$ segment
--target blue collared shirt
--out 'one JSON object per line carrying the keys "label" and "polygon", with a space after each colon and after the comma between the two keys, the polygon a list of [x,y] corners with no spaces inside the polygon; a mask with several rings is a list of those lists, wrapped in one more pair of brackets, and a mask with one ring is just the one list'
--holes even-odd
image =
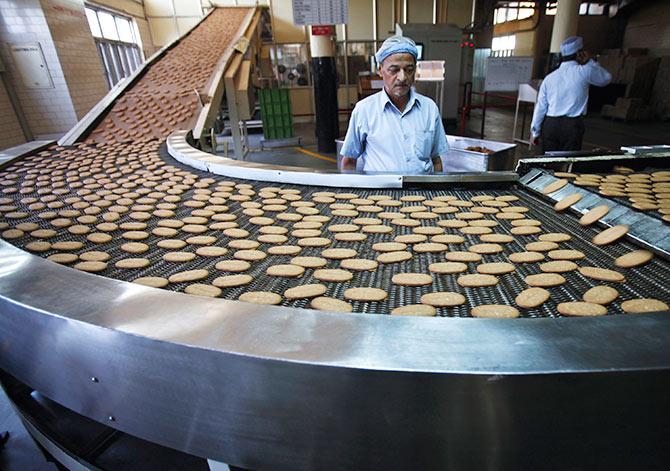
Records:
{"label": "blue collared shirt", "polygon": [[353,110],[341,152],[343,156],[355,159],[362,158],[364,163],[363,170],[367,172],[385,172],[428,173],[433,171],[432,158],[444,154],[449,150],[438,107],[431,99],[419,94],[412,87],[409,99],[404,111],[400,112],[383,90],[358,102]]}
{"label": "blue collared shirt", "polygon": [[610,73],[594,61],[591,60],[582,66],[575,61],[563,62],[556,70],[548,75],[541,84],[536,103],[531,126],[531,133],[534,137],[540,135],[542,126],[545,116],[556,117],[578,117],[586,114],[589,85],[602,86],[609,84],[612,78]]}

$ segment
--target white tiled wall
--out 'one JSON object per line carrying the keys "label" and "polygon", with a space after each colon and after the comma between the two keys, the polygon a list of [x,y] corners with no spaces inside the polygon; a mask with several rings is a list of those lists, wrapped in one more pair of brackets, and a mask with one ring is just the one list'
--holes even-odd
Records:
{"label": "white tiled wall", "polygon": [[[14,88],[32,132],[34,136],[64,133],[77,122],[77,118],[53,40],[39,0],[0,0],[0,53],[7,69],[10,85]],[[9,44],[31,43],[39,42],[54,85],[51,89],[28,89],[22,83],[9,52]],[[0,112],[5,113],[14,112],[3,107]]]}
{"label": "white tiled wall", "polygon": [[42,8],[46,18],[57,52],[77,118],[81,119],[107,92],[107,86],[100,57],[97,51],[85,14],[83,0],[41,0]]}
{"label": "white tiled wall", "polygon": [[9,97],[4,84],[0,81],[0,150],[1,150],[21,144],[25,142],[24,136],[11,104]]}

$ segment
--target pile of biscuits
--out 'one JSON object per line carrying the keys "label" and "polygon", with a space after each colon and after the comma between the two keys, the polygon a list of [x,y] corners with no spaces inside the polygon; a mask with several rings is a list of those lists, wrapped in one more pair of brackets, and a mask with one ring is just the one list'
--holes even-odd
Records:
{"label": "pile of biscuits", "polygon": [[249,10],[242,8],[217,8],[212,14],[150,67],[141,79],[118,99],[108,114],[87,138],[86,143],[98,143],[114,141],[127,142],[144,139],[165,138],[173,129],[192,129],[200,104],[200,96],[206,95],[208,82],[222,56],[233,40]]}
{"label": "pile of biscuits", "polygon": [[603,196],[626,199],[632,207],[638,210],[648,212],[658,212],[664,222],[670,223],[670,171],[662,170],[645,173],[635,172],[631,169],[619,168],[619,172],[604,175],[596,174],[582,174],[566,172],[555,172],[554,175],[559,178],[572,181],[575,185],[593,189]]}
{"label": "pile of biscuits", "polygon": [[[5,240],[56,263],[149,286],[241,301],[346,312],[376,312],[402,315],[500,317],[561,315],[583,316],[667,310],[669,265],[625,241],[626,226],[618,226],[602,231],[595,228],[593,216],[580,224],[569,215],[545,218],[546,204],[522,193],[382,190],[356,193],[334,189],[253,183],[207,175],[165,162],[157,140],[92,146],[54,147],[13,164],[0,173],[0,235]],[[553,209],[559,213],[575,202],[569,196]],[[588,260],[591,252],[598,254],[598,260]],[[654,293],[654,300],[643,293]]]}

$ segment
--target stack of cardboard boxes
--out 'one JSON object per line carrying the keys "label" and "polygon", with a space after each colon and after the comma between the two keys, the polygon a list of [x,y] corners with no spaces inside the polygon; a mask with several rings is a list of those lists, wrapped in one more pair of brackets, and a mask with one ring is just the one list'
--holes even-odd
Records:
{"label": "stack of cardboard boxes", "polygon": [[652,119],[655,113],[654,106],[650,103],[661,59],[648,56],[648,49],[638,48],[614,49],[605,50],[599,58],[600,64],[612,74],[612,83],[626,85],[625,95],[617,99],[615,105],[604,105],[601,111],[601,116],[628,121],[638,121]]}

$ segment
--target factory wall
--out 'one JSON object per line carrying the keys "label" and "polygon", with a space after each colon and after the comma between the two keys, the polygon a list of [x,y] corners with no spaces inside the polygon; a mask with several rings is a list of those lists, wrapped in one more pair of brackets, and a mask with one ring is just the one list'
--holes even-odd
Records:
{"label": "factory wall", "polygon": [[670,22],[667,21],[670,16],[670,2],[666,1],[656,1],[643,4],[631,14],[628,21],[623,42],[623,48],[648,48],[650,55],[659,56],[657,57],[670,55]]}
{"label": "factory wall", "polygon": [[4,83],[0,83],[0,150],[22,144],[26,142],[24,135],[16,115],[14,112],[8,93]]}
{"label": "factory wall", "polygon": [[144,0],[144,7],[154,45],[161,47],[166,45],[185,33],[193,26],[198,23],[204,14],[201,1],[199,0]]}
{"label": "factory wall", "polygon": [[[48,135],[59,135],[64,133],[77,122],[77,115],[59,58],[59,52],[53,40],[46,17],[39,0],[4,0],[0,20],[0,53],[7,70],[6,74],[9,85],[17,95],[23,113],[30,126],[31,133],[36,137]],[[11,52],[11,46],[32,45],[36,44],[41,48],[50,81],[40,88],[35,88],[34,84],[24,83]],[[0,114],[14,114],[14,110],[3,103]],[[65,44],[59,44],[58,48],[63,48]]]}
{"label": "factory wall", "polygon": [[148,58],[159,49],[154,43],[152,38],[148,20],[147,20],[142,0],[96,0],[89,3],[114,10],[127,16],[133,18],[137,25],[145,59]]}

